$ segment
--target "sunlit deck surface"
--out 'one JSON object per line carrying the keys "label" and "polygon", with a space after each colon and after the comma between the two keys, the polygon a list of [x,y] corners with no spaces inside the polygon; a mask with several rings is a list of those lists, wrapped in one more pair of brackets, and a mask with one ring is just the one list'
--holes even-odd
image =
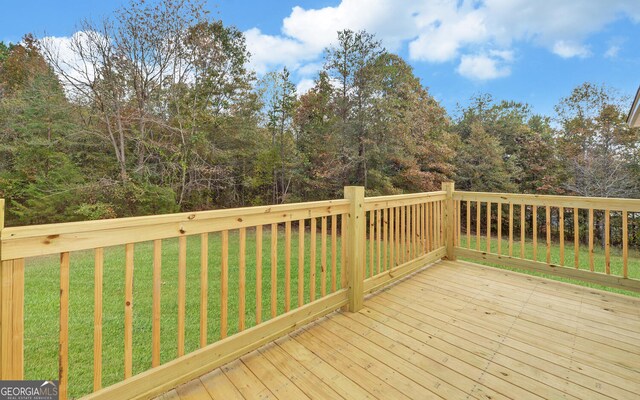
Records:
{"label": "sunlit deck surface", "polygon": [[290,399],[350,399],[369,398],[392,399],[466,398],[489,399],[638,399],[640,395],[640,300],[628,297],[464,262],[443,261],[419,272],[365,299],[365,307],[358,313],[335,312],[249,354],[163,395],[161,399],[257,399],[265,398]]}

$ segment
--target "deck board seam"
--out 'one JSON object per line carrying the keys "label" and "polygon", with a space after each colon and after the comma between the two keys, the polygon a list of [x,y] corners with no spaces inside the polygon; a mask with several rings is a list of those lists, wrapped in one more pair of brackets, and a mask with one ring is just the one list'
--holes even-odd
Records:
{"label": "deck board seam", "polygon": [[[477,381],[480,382],[482,378],[486,375],[489,368],[493,365],[501,366],[499,364],[495,364],[493,360],[500,351],[501,348],[504,347],[504,342],[509,336],[509,334],[517,322],[520,315],[526,306],[533,295],[534,292],[539,283],[530,291],[527,300],[522,303],[520,310],[517,315],[513,319],[511,324],[507,330],[501,337],[496,348],[492,353],[486,365]],[[476,301],[476,296],[481,295],[478,293],[471,299]],[[469,395],[475,390],[476,384]],[[520,387],[525,391],[528,389]],[[469,301],[468,305],[472,304]]]}

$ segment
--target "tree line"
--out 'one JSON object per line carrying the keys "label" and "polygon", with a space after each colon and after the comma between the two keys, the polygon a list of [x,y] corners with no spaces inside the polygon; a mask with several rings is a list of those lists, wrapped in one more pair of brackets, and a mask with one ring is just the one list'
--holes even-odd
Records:
{"label": "tree line", "polygon": [[371,32],[337,31],[336,44],[324,50],[324,65],[310,90],[299,95],[286,67],[259,77],[248,67],[250,58],[242,32],[207,14],[202,1],[164,0],[154,3],[134,0],[103,21],[83,21],[64,56],[53,41],[26,35],[20,44],[0,44],[0,197],[7,199],[7,225],[18,225],[119,217],[157,213],[340,198],[344,185],[364,185],[368,196],[438,190],[442,181],[453,179],[461,190],[619,197],[639,197],[638,129],[630,129],[624,122],[629,101],[604,85],[583,83],[558,102],[554,115],[537,115],[525,102],[497,101],[487,94],[477,95],[451,116],[431,94],[404,59],[385,49]]}

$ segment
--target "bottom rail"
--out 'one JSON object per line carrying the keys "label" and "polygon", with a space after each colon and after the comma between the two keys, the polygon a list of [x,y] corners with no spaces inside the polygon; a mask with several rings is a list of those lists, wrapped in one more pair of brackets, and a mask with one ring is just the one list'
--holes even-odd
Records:
{"label": "bottom rail", "polygon": [[455,256],[476,261],[482,261],[494,263],[509,267],[544,273],[560,277],[574,279],[582,281],[625,290],[640,292],[640,280],[627,278],[595,272],[577,269],[554,264],[549,264],[537,261],[529,260],[484,252],[460,247],[455,247]]}
{"label": "bottom rail", "polygon": [[439,260],[446,254],[446,247],[441,247],[429,253],[403,264],[382,273],[369,278],[364,281],[364,294],[372,293],[380,289],[429,264]]}

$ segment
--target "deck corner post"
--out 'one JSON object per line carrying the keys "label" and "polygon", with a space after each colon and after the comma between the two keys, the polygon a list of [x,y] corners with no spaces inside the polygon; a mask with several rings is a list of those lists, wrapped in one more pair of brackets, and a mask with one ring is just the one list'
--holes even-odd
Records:
{"label": "deck corner post", "polygon": [[363,306],[364,297],[363,282],[363,255],[365,232],[365,218],[364,187],[358,186],[346,186],[344,189],[344,197],[350,201],[347,225],[346,242],[346,261],[348,289],[348,299],[347,310],[353,312],[359,311]]}
{"label": "deck corner post", "polygon": [[2,253],[3,242],[1,238],[4,227],[5,199],[0,199],[0,324],[0,380],[23,380],[23,373],[24,299],[24,259],[10,260],[2,260]]}
{"label": "deck corner post", "polygon": [[443,233],[445,241],[446,250],[446,254],[445,258],[452,261],[456,260],[454,249],[455,219],[455,209],[453,197],[453,194],[455,190],[455,182],[451,181],[442,182],[442,191],[446,191],[446,199],[444,203],[444,231]]}

